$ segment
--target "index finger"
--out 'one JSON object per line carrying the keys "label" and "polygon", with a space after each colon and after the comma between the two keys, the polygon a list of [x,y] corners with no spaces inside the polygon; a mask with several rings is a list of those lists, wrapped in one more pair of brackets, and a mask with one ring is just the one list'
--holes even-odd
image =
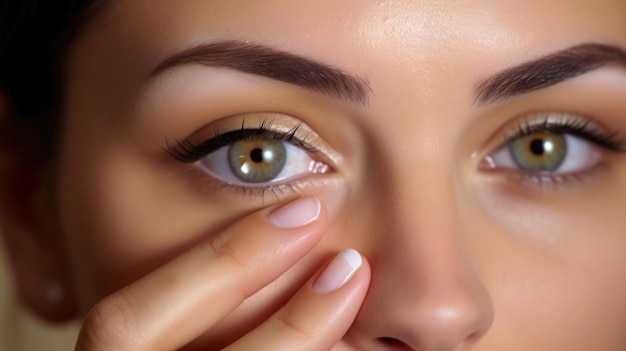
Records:
{"label": "index finger", "polygon": [[271,212],[261,211],[248,216],[165,265],[134,283],[112,294],[97,304],[88,315],[78,341],[77,350],[173,350],[183,346],[197,337],[217,323],[243,302],[246,298],[274,280],[294,264],[318,242],[328,216],[317,198],[301,198]]}

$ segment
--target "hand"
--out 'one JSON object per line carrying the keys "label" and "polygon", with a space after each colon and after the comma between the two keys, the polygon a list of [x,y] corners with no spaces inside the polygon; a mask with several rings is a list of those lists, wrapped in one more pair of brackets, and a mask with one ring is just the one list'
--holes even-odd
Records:
{"label": "hand", "polygon": [[[75,351],[114,350],[118,351],[175,350],[183,347],[216,325],[250,296],[279,277],[314,247],[321,237],[329,219],[324,208],[316,198],[301,198],[269,213],[265,210],[251,214],[151,273],[105,298],[94,306],[84,322]],[[270,350],[329,350],[340,340],[354,320],[367,291],[370,275],[368,263],[355,250],[346,250],[341,253],[319,273],[313,276],[286,305],[258,327],[224,349],[229,351]]]}

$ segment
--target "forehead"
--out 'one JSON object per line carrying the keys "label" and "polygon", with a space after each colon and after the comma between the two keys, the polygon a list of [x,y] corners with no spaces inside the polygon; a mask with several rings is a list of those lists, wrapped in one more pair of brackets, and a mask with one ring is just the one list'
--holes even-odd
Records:
{"label": "forehead", "polygon": [[411,87],[418,83],[422,98],[432,96],[445,89],[454,81],[469,85],[480,79],[519,63],[585,42],[598,42],[626,47],[626,0],[505,0],[452,0],[446,1],[424,0],[393,1],[371,0],[182,0],[178,1],[132,0],[118,0],[108,3],[77,40],[70,63],[80,80],[87,81],[87,75],[102,75],[89,80],[107,85],[123,99],[135,94],[154,68],[171,55],[194,46],[222,40],[250,41],[307,57],[339,68],[371,80],[377,96],[383,98],[399,86]]}
{"label": "forehead", "polygon": [[[110,24],[121,21],[133,21],[135,26],[149,26],[160,25],[164,28],[173,29],[172,35],[183,33],[187,30],[204,28],[221,29],[226,33],[236,34],[254,27],[261,37],[280,30],[281,36],[290,37],[295,34],[305,34],[314,35],[319,33],[359,29],[364,32],[376,31],[386,39],[390,37],[410,37],[412,41],[459,37],[466,39],[470,36],[484,37],[493,34],[483,30],[504,27],[521,32],[550,30],[557,31],[565,24],[574,22],[582,29],[615,24],[624,14],[626,3],[620,0],[556,0],[548,2],[539,0],[403,0],[344,0],[340,1],[320,0],[301,0],[297,1],[281,0],[183,0],[179,1],[117,0],[104,7],[105,17],[111,20]],[[540,23],[541,28],[532,28]],[[295,33],[285,29],[296,29]]]}
{"label": "forehead", "polygon": [[553,1],[531,0],[450,0],[446,1],[428,0],[383,1],[379,0],[295,0],[190,0],[172,1],[129,0],[112,2],[106,6],[93,26],[98,34],[116,38],[119,44],[132,43],[135,49],[142,49],[142,45],[177,50],[204,42],[226,38],[257,41],[306,54],[331,53],[341,59],[354,59],[354,53],[364,53],[376,58],[398,61],[398,57],[406,57],[413,62],[433,57],[440,60],[442,54],[453,60],[459,51],[474,52],[476,57],[485,52],[518,52],[536,48],[541,51],[554,45],[554,41],[562,42],[561,46],[570,46],[580,41],[608,41],[612,44],[623,41],[626,34],[626,22],[622,19],[626,11],[626,0],[557,0]]}

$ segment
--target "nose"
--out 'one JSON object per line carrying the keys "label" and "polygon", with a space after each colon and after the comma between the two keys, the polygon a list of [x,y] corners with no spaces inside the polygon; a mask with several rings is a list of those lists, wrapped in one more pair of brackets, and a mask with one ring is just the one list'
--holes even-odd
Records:
{"label": "nose", "polygon": [[[490,297],[473,268],[464,262],[451,260],[449,256],[440,256],[438,260],[426,263],[423,258],[413,257],[415,270],[404,274],[396,274],[403,280],[377,275],[375,283],[389,288],[373,290],[363,310],[363,315],[375,318],[376,322],[365,327],[374,329],[367,333],[372,343],[377,345],[376,350],[387,350],[454,351],[478,341],[489,328],[493,320],[493,309]],[[380,271],[408,271],[408,260],[396,258],[380,266]]]}
{"label": "nose", "polygon": [[[439,204],[430,201],[426,206],[403,204],[394,207],[395,215],[387,212],[372,234],[385,239],[377,242],[369,258],[373,268],[371,287],[360,314],[349,333],[348,337],[356,341],[360,350],[382,350],[455,351],[464,350],[481,339],[491,326],[494,316],[492,301],[483,279],[472,249],[471,234],[463,230],[453,205],[440,203],[447,200],[439,197]],[[414,213],[403,212],[408,208]]]}
{"label": "nose", "polygon": [[386,295],[383,309],[380,313],[380,328],[377,332],[376,342],[383,346],[394,346],[394,350],[454,351],[478,341],[489,328],[493,320],[493,310],[489,296],[477,278],[473,276],[472,269],[457,262],[457,266],[448,262],[438,267],[432,266],[422,270],[430,269],[429,273],[419,273],[403,282],[385,282],[384,284],[394,286],[395,292]]}

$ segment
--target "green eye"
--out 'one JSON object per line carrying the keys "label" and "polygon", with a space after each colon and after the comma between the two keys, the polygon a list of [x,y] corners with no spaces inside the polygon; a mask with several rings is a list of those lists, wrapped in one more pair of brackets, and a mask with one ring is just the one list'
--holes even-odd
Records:
{"label": "green eye", "polygon": [[198,161],[198,166],[216,180],[226,184],[252,188],[267,187],[290,182],[309,174],[321,174],[329,172],[329,166],[313,157],[310,151],[306,150],[302,141],[290,134],[286,136],[273,131],[258,129],[241,129],[218,135],[203,144],[205,148],[210,148],[210,153],[203,150],[196,151],[205,154]]}
{"label": "green eye", "polygon": [[228,163],[235,176],[244,182],[257,183],[267,182],[273,179],[282,171],[285,164],[286,156],[286,150],[283,142],[268,137],[260,136],[250,138],[242,139],[231,144],[228,150]]}
{"label": "green eye", "polygon": [[521,169],[533,172],[552,172],[558,169],[563,163],[567,154],[567,144],[565,135],[547,132],[542,133],[535,133],[521,137],[512,142],[509,148],[511,156],[515,164]]}

